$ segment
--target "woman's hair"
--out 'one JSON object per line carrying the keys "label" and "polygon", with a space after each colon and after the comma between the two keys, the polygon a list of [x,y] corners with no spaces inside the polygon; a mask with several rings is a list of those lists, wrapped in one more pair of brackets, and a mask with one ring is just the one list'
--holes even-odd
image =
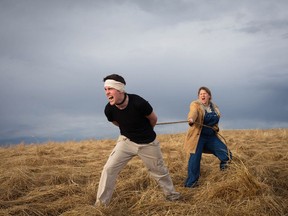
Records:
{"label": "woman's hair", "polygon": [[212,95],[210,89],[204,86],[200,87],[198,91],[198,96],[201,90],[203,90],[207,92],[210,96],[210,99],[212,99]]}
{"label": "woman's hair", "polygon": [[107,76],[103,79],[103,83],[104,82],[109,79],[110,79],[123,83],[125,86],[126,84],[126,83],[123,77],[117,74],[112,74]]}

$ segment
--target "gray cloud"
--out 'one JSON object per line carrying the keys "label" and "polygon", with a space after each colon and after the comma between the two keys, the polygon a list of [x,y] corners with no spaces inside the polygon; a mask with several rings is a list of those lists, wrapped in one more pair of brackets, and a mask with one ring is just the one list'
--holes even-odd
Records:
{"label": "gray cloud", "polygon": [[[107,102],[103,90],[103,77],[110,73],[121,73],[126,79],[128,92],[142,95],[153,105],[160,121],[185,120],[188,112],[190,102],[196,98],[198,88],[203,85],[211,88],[215,102],[220,106],[222,113],[221,126],[226,129],[249,128],[288,127],[288,118],[283,114],[288,110],[287,91],[287,63],[288,49],[287,40],[288,26],[287,1],[232,1],[164,1],[115,1],[111,0],[103,1],[65,1],[5,0],[0,2],[0,102],[0,132],[1,140],[9,140],[19,137],[45,137],[51,139],[76,139],[94,137],[98,138],[118,135],[118,130],[107,122],[103,112],[104,107]],[[162,133],[186,130],[186,125],[158,126],[157,132]]]}

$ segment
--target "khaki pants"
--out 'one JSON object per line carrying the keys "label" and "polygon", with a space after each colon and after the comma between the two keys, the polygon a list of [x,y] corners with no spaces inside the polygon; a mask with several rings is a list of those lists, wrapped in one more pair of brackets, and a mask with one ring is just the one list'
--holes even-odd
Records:
{"label": "khaki pants", "polygon": [[170,176],[168,170],[164,164],[160,147],[159,142],[156,140],[148,144],[137,144],[131,141],[126,137],[121,135],[118,139],[117,143],[109,157],[103,169],[99,183],[96,202],[101,204],[108,205],[111,199],[114,189],[117,177],[119,173],[123,168],[134,156],[138,155],[142,160],[148,169],[148,170],[152,176],[158,183],[163,190],[164,194],[168,196],[175,193],[175,189]]}

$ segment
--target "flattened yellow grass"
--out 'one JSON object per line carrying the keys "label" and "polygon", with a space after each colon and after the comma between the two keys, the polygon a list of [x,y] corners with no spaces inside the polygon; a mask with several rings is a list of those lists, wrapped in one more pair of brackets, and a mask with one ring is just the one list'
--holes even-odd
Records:
{"label": "flattened yellow grass", "polygon": [[288,129],[273,129],[269,130],[232,130],[222,131],[228,146],[233,153],[233,161],[228,170],[223,172],[219,171],[219,160],[212,155],[204,154],[201,163],[201,175],[198,187],[191,189],[183,187],[187,171],[187,158],[182,149],[185,134],[158,135],[161,144],[163,155],[176,189],[182,193],[182,199],[175,202],[166,201],[161,190],[158,185],[149,175],[141,160],[136,157],[132,159],[118,177],[117,184],[111,203],[107,208],[93,206],[102,169],[110,152],[115,144],[115,140],[86,140],[79,142],[50,142],[43,144],[35,144],[29,145],[21,144],[14,146],[0,148],[0,215],[129,215],[247,215],[288,215]]}

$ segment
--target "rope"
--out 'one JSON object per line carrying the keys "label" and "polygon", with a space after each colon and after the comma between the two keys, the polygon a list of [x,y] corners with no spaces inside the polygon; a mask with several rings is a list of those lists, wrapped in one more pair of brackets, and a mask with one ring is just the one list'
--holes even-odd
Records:
{"label": "rope", "polygon": [[[210,128],[214,130],[216,134],[220,136],[224,141],[227,147],[227,143],[224,137],[217,131],[212,127],[207,125],[196,122],[193,122],[193,124],[196,124],[201,126]],[[156,123],[156,125],[164,125],[171,124],[184,123],[188,123],[188,122],[187,120],[183,120],[181,121],[165,122]]]}
{"label": "rope", "polygon": [[182,120],[184,121],[180,121],[168,122],[164,122],[156,123],[156,125],[160,125],[173,124],[181,123],[185,123],[189,122],[186,120]]}
{"label": "rope", "polygon": [[[181,121],[168,122],[164,122],[156,123],[156,125],[164,125],[171,124],[184,123],[188,123],[188,121],[187,120],[183,120]],[[216,132],[213,127],[203,124],[197,122],[193,122],[193,124],[197,124],[201,126],[207,127],[212,129]]]}
{"label": "rope", "polygon": [[[223,139],[224,143],[227,147],[227,148],[228,153],[227,151],[228,156],[230,162],[231,159],[231,154],[229,148],[228,148],[226,139],[218,132],[220,131],[216,131],[213,127],[203,124],[197,122],[193,122],[193,124],[196,124],[201,126],[210,128],[219,136]],[[164,122],[156,123],[156,125],[164,125],[171,124],[184,123],[188,123],[188,121],[186,120],[182,120],[184,121],[178,121],[168,122]]]}

